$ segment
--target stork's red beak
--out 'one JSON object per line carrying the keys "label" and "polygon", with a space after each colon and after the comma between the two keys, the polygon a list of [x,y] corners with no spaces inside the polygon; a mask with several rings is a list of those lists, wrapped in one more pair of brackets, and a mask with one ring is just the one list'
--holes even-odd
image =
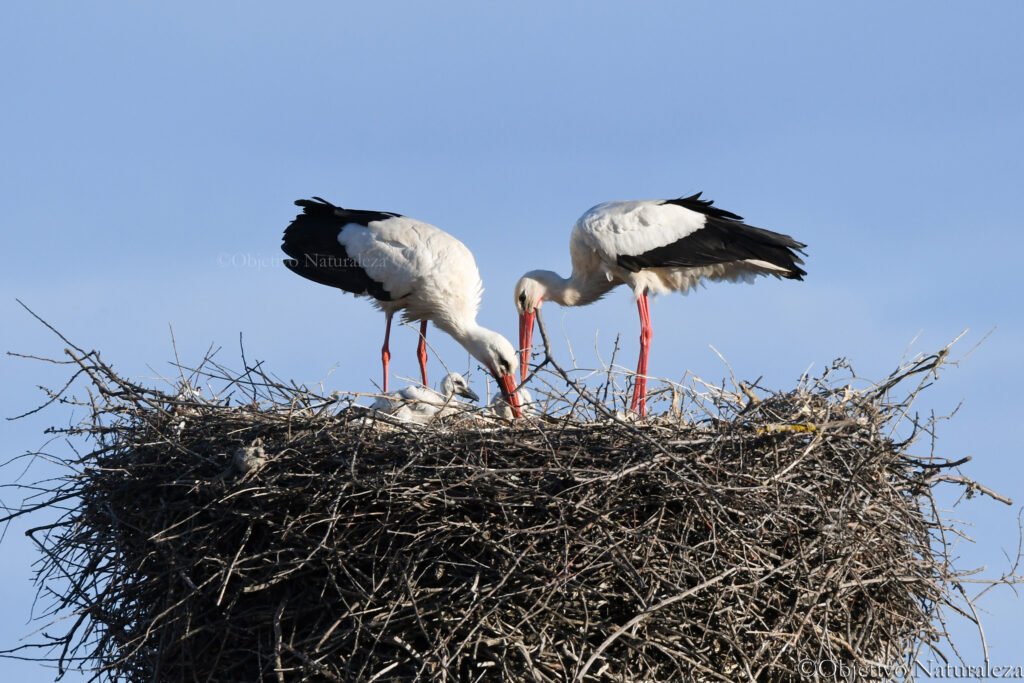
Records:
{"label": "stork's red beak", "polygon": [[496,376],[498,382],[501,387],[503,393],[506,400],[512,408],[513,414],[515,418],[521,418],[521,408],[518,394],[516,392],[517,388],[514,377],[511,374],[507,375]]}
{"label": "stork's red beak", "polygon": [[529,367],[532,351],[531,351],[534,323],[536,316],[536,312],[525,312],[520,314],[519,319],[520,364],[521,381],[525,379],[529,371]]}

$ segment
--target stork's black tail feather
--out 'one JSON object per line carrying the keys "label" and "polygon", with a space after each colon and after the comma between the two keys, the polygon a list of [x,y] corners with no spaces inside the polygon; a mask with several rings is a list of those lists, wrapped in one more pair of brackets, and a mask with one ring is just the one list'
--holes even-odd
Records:
{"label": "stork's black tail feather", "polygon": [[291,270],[301,276],[318,283],[339,288],[355,294],[367,294],[383,301],[391,300],[391,295],[380,283],[370,277],[358,255],[350,255],[339,239],[343,228],[353,224],[366,226],[371,222],[393,218],[398,214],[370,211],[346,210],[315,196],[313,200],[301,199],[294,203],[304,209],[284,231],[282,249],[291,259],[284,259],[284,264]]}

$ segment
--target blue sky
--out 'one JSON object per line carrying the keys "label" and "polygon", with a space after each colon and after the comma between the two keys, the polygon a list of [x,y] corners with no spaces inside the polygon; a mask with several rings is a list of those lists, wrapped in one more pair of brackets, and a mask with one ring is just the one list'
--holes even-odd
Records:
{"label": "blue sky", "polygon": [[[963,565],[1000,569],[1017,546],[1017,511],[1024,500],[1024,467],[1016,431],[1024,372],[1018,279],[1024,194],[1024,6],[1017,2],[793,3],[594,2],[446,3],[66,3],[11,0],[0,7],[0,159],[0,288],[1,350],[59,356],[63,345],[15,304],[18,296],[80,346],[97,349],[122,373],[143,378],[169,372],[171,325],[183,360],[198,360],[210,344],[224,346],[222,361],[235,358],[240,331],[249,357],[262,359],[280,376],[333,389],[367,391],[378,378],[383,317],[369,305],[295,277],[279,265],[280,233],[294,215],[293,199],[317,194],[343,206],[399,212],[448,229],[474,251],[486,285],[480,322],[515,338],[512,284],[528,268],[568,269],[568,234],[577,216],[599,201],[679,196],[702,190],[720,206],[808,243],[807,281],[722,284],[653,301],[652,375],[677,378],[687,370],[713,382],[729,373],[708,345],[718,348],[737,375],[780,390],[842,355],[866,378],[884,377],[916,337],[912,350],[934,351],[966,328],[961,354],[995,327],[993,335],[922,398],[922,410],[961,411],[940,431],[939,455],[973,458],[963,472],[1016,499],[1014,509],[977,498],[955,509],[977,543],[958,546]],[[604,356],[621,331],[625,365],[635,362],[639,321],[627,291],[582,310],[545,309],[549,326],[570,340],[581,366],[596,363],[594,340]],[[21,522],[8,529],[0,556],[0,598],[5,606],[0,642],[5,648],[29,631],[31,551]],[[23,413],[41,397],[35,385],[61,385],[62,369],[4,356],[0,361],[2,415]],[[1001,589],[982,602],[993,663],[1024,665],[1019,649],[1021,600]],[[43,427],[72,419],[57,409],[0,427],[7,457],[41,447]],[[399,327],[392,336],[392,368],[398,375],[415,375],[414,331]],[[53,671],[36,664],[4,662],[0,669],[23,681],[52,681]],[[467,368],[466,354],[436,331],[430,340],[452,365]],[[966,658],[981,663],[970,626],[953,621]]]}

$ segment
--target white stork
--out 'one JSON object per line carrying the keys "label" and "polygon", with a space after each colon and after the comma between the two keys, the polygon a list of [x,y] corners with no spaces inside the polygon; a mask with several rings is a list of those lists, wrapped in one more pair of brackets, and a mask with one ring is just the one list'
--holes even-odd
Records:
{"label": "white stork", "polygon": [[758,274],[798,280],[807,273],[798,266],[803,262],[796,252],[807,246],[785,235],[745,224],[738,215],[712,206],[713,201],[700,199],[701,192],[689,197],[664,200],[619,201],[602,203],[589,210],[576,222],[569,241],[573,270],[569,279],[547,270],[528,271],[515,285],[514,296],[520,320],[521,367],[524,379],[528,368],[535,313],[545,299],[566,306],[580,306],[595,302],[617,285],[629,284],[636,298],[641,324],[640,352],[631,408],[641,416],[646,414],[645,398],[649,348],[653,332],[648,307],[648,295],[693,289],[702,279],[752,281]]}
{"label": "white stork", "polygon": [[[496,394],[491,400],[487,408],[491,414],[505,419],[511,419],[514,417],[512,408],[506,398],[500,394]],[[539,411],[534,403],[531,393],[525,387],[521,386],[515,392],[518,399],[521,413],[524,416],[530,417],[538,415]]]}
{"label": "white stork", "polygon": [[440,394],[426,387],[418,386],[410,386],[398,391],[390,392],[376,400],[371,407],[375,410],[388,414],[401,421],[423,424],[430,422],[433,418],[450,414],[459,403],[454,397],[459,396],[475,401],[479,400],[478,395],[470,389],[465,379],[460,373],[448,373],[442,382]]}
{"label": "white stork", "polygon": [[478,324],[476,318],[482,292],[482,283],[472,254],[463,243],[434,226],[393,213],[342,209],[318,197],[294,202],[304,209],[285,230],[281,249],[290,257],[284,262],[291,271],[315,282],[336,287],[359,296],[369,296],[386,315],[386,328],[382,354],[385,393],[388,387],[389,341],[392,318],[397,311],[404,311],[404,320],[421,322],[418,354],[423,382],[427,385],[425,338],[427,321],[431,321],[454,338],[492,373],[506,396],[513,396],[512,403],[518,414],[518,403],[513,395],[516,387],[514,378],[518,365],[514,348],[503,336]]}

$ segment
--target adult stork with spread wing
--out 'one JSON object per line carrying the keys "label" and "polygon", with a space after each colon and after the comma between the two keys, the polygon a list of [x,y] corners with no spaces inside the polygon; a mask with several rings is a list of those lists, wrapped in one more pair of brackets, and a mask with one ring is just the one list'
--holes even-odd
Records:
{"label": "adult stork with spread wing", "polygon": [[576,223],[569,240],[573,270],[569,279],[547,270],[531,270],[520,279],[513,290],[520,321],[521,368],[525,379],[529,364],[535,312],[546,299],[564,306],[580,306],[592,303],[620,284],[627,284],[633,290],[641,321],[640,352],[631,408],[642,416],[646,413],[646,379],[652,330],[647,295],[693,289],[703,279],[752,281],[758,274],[800,280],[807,273],[798,266],[803,263],[798,254],[806,245],[786,235],[745,224],[741,216],[715,207],[698,193],[689,197],[663,200],[618,201],[603,203],[588,210]]}
{"label": "adult stork with spread wing", "polygon": [[472,254],[462,242],[436,227],[395,213],[344,209],[318,197],[294,202],[304,209],[285,230],[281,249],[290,257],[284,263],[292,271],[312,281],[370,298],[386,315],[386,327],[382,355],[384,392],[388,390],[389,341],[392,317],[401,310],[406,321],[420,321],[420,339],[417,351],[423,382],[427,386],[425,337],[427,322],[431,321],[454,338],[494,375],[518,418],[519,410],[514,377],[518,364],[514,348],[503,336],[478,324],[476,318],[482,292],[482,282]]}

